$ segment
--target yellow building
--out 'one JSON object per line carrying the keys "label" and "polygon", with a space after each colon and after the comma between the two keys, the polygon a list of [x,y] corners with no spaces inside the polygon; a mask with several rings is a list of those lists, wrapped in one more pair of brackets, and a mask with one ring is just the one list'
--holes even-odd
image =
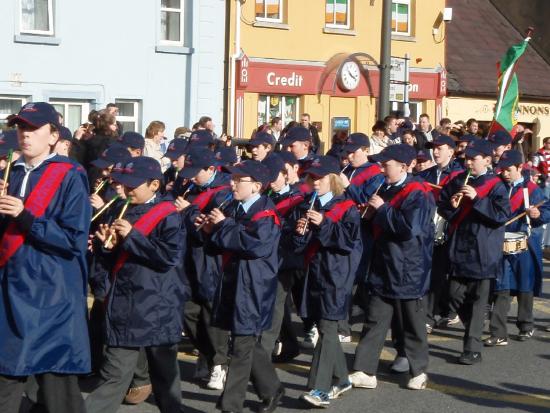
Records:
{"label": "yellow building", "polygon": [[[230,4],[229,43],[230,74],[228,87],[229,129],[237,138],[248,138],[256,127],[276,116],[282,117],[284,125],[293,120],[299,120],[300,113],[309,113],[327,147],[334,131],[339,128],[370,133],[376,118],[376,105],[379,86],[378,63],[380,59],[382,0],[231,0]],[[392,27],[392,56],[403,57],[408,54],[410,58],[410,83],[409,87],[411,116],[415,121],[421,113],[428,112],[434,124],[441,117],[442,101],[446,89],[444,65],[445,47],[442,15],[446,0],[393,0]],[[402,104],[392,103],[394,111],[402,109]]]}

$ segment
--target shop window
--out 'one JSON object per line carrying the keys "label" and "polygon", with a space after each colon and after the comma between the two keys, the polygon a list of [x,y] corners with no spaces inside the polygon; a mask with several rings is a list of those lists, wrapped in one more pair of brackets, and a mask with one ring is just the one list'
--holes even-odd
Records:
{"label": "shop window", "polygon": [[54,34],[53,13],[53,0],[20,0],[20,34],[27,34],[47,36],[51,36]]}
{"label": "shop window", "polygon": [[274,95],[260,95],[258,102],[258,125],[270,122],[272,118],[279,117],[282,119],[283,125],[287,125],[291,121],[296,120],[299,112],[299,98],[296,96]]}
{"label": "shop window", "polygon": [[411,0],[392,0],[392,32],[393,34],[409,36],[411,35]]}
{"label": "shop window", "polygon": [[183,0],[161,0],[160,17],[160,43],[164,45],[179,46],[184,46],[184,19]]}
{"label": "shop window", "polygon": [[283,21],[282,10],[283,6],[282,4],[283,0],[256,0],[255,7],[255,11],[256,19],[260,21],[275,22],[281,23]]}
{"label": "shop window", "polygon": [[133,100],[120,99],[116,99],[115,103],[119,109],[119,113],[117,116],[117,120],[121,123],[123,127],[123,131],[128,131],[141,132],[141,124],[140,115],[141,101]]}
{"label": "shop window", "polygon": [[50,103],[56,110],[58,112],[62,114],[64,119],[64,125],[72,131],[75,131],[82,123],[87,122],[88,115],[90,111],[90,104],[88,101],[68,100],[51,99]]}
{"label": "shop window", "polygon": [[0,129],[6,127],[7,117],[13,114],[17,114],[23,105],[27,103],[28,101],[27,97],[15,96],[4,96],[0,95]]}
{"label": "shop window", "polygon": [[325,26],[329,28],[335,28],[350,29],[350,0],[326,0],[325,15]]}

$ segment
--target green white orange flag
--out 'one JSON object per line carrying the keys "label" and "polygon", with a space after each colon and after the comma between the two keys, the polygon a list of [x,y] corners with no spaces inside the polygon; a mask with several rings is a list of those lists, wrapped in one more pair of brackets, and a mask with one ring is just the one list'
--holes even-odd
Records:
{"label": "green white orange flag", "polygon": [[490,128],[489,135],[500,129],[507,130],[513,137],[515,133],[514,127],[517,123],[517,118],[516,113],[519,100],[519,90],[518,81],[516,73],[516,66],[519,59],[525,51],[531,37],[526,37],[522,42],[509,48],[506,53],[498,64],[498,94],[494,118]]}

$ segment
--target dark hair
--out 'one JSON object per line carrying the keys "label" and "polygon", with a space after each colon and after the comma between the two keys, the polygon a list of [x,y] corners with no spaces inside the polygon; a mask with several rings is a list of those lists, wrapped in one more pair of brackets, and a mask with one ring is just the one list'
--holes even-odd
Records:
{"label": "dark hair", "polygon": [[428,119],[429,121],[430,119],[430,118],[428,114],[426,113],[422,113],[419,117],[419,119],[424,117]]}
{"label": "dark hair", "polygon": [[408,134],[414,137],[415,137],[414,131],[410,129],[406,129],[401,132],[402,135]]}
{"label": "dark hair", "polygon": [[208,116],[202,116],[199,120],[198,122],[201,127],[206,127],[206,124],[211,121],[212,121],[212,118]]}
{"label": "dark hair", "polygon": [[118,134],[116,128],[114,131],[109,127],[116,123],[116,117],[106,111],[101,111],[98,116],[93,122],[96,134],[100,135],[116,137]]}
{"label": "dark hair", "polygon": [[543,140],[543,144],[546,144],[549,140],[550,142],[550,137],[545,137]]}
{"label": "dark hair", "polygon": [[272,126],[276,125],[278,122],[282,120],[281,117],[276,117],[278,116],[271,118],[270,125]]}
{"label": "dark hair", "polygon": [[447,118],[442,118],[439,123],[440,126],[442,126],[447,123],[452,124],[452,123],[451,119]]}
{"label": "dark hair", "polygon": [[384,118],[384,122],[387,126],[390,122],[390,121],[395,120],[393,119],[397,120],[397,117],[392,115],[389,115]]}
{"label": "dark hair", "polygon": [[466,124],[467,128],[468,126],[469,128],[472,123],[478,123],[478,122],[475,118],[471,118],[467,120]]}
{"label": "dark hair", "polygon": [[372,128],[372,132],[379,130],[385,131],[386,129],[386,122],[384,121],[379,120],[377,121],[376,121]]}
{"label": "dark hair", "polygon": [[282,131],[282,134],[283,136],[286,135],[291,128],[295,127],[300,126],[300,123],[296,121],[290,121],[284,128]]}
{"label": "dark hair", "polygon": [[113,102],[109,103],[108,103],[106,107],[106,108],[117,107],[118,107],[116,103],[111,103]]}
{"label": "dark hair", "polygon": [[194,124],[193,123],[192,130],[193,131],[197,130],[200,126],[201,126],[199,122],[198,122]]}

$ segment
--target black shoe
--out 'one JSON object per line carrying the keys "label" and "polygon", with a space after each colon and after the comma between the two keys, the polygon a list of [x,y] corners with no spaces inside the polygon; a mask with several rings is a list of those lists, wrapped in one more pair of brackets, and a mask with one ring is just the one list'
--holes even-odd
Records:
{"label": "black shoe", "polygon": [[272,362],[275,363],[286,363],[292,360],[298,356],[300,355],[300,350],[299,346],[294,346],[290,349],[287,350],[283,345],[283,349],[280,354],[276,356],[272,356]]}
{"label": "black shoe", "polygon": [[267,399],[263,401],[260,407],[257,411],[259,413],[270,413],[274,411],[278,406],[285,393],[285,388],[281,385],[274,396]]}
{"label": "black shoe", "polygon": [[471,365],[479,363],[482,361],[481,353],[479,352],[472,352],[468,351],[463,353],[462,353],[460,357],[458,359],[458,363],[460,364],[467,365]]}
{"label": "black shoe", "polygon": [[531,330],[525,331],[520,331],[518,335],[518,340],[521,341],[525,341],[529,339],[533,336],[534,332],[534,331],[532,328]]}

